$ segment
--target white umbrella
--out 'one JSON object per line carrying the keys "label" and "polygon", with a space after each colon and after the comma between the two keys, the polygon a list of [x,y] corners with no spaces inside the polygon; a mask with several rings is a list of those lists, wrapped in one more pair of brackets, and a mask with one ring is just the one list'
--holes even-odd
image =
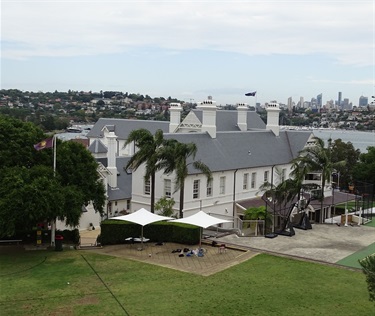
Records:
{"label": "white umbrella", "polygon": [[149,211],[143,208],[142,208],[137,211],[127,215],[120,216],[109,218],[115,220],[120,220],[132,222],[138,224],[142,226],[141,231],[141,245],[142,245],[141,249],[143,249],[143,227],[148,224],[160,221],[173,219],[174,218],[159,215],[152,213]]}
{"label": "white umbrella", "polygon": [[[209,215],[202,211],[199,211],[199,212],[193,215],[183,218],[172,220],[169,222],[176,223],[183,223],[201,227],[202,229],[222,223],[228,223],[233,221],[218,218],[213,216]],[[201,236],[200,238],[200,246],[201,244]]]}

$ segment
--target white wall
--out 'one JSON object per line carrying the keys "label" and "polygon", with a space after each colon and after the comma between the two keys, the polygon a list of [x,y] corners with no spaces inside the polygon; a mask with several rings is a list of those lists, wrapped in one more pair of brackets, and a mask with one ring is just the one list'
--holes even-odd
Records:
{"label": "white wall", "polygon": [[[184,208],[184,217],[191,215],[200,210],[213,213],[229,216],[233,216],[233,200],[234,180],[236,181],[235,190],[235,202],[255,198],[263,195],[259,188],[264,182],[264,171],[269,170],[269,177],[268,181],[271,182],[271,173],[272,167],[261,167],[259,168],[238,169],[234,177],[235,170],[216,172],[213,173],[212,197],[207,197],[206,191],[207,179],[203,174],[189,175],[185,181]],[[144,168],[142,166],[133,172],[132,191],[132,212],[142,207],[150,211],[150,207],[151,195],[144,195]],[[173,194],[175,188],[173,175],[168,176],[159,171],[156,176],[155,202],[164,195],[164,179],[168,178],[172,180],[172,196],[176,203],[173,209],[178,210],[179,206],[179,191]],[[194,180],[200,180],[200,185],[199,198],[193,199],[193,186]],[[225,176],[225,194],[219,194],[220,190],[220,177]],[[245,173],[249,174],[248,183],[248,187],[245,191],[243,188],[243,178]],[[255,187],[251,189],[251,174],[256,171],[256,180]],[[286,175],[288,178],[290,171],[290,164],[286,165],[280,165],[279,168],[286,168]],[[278,179],[274,173],[274,185]]]}
{"label": "white wall", "polygon": [[[96,213],[91,203],[85,208],[89,211],[82,213],[79,224],[76,228],[80,230],[86,230],[90,227],[90,223],[92,223],[96,228],[100,228],[101,217],[99,213]],[[76,227],[70,227],[65,225],[65,222],[61,221],[57,221],[56,224],[56,229],[59,230],[66,230],[64,229],[71,230],[75,228]]]}
{"label": "white wall", "polygon": [[[108,218],[109,217],[119,216],[121,211],[130,211],[127,207],[127,200],[117,200],[119,201],[114,201],[108,202],[110,206],[109,208],[108,206]],[[107,213],[105,213],[106,216],[107,214]],[[107,210],[105,211],[107,212]]]}

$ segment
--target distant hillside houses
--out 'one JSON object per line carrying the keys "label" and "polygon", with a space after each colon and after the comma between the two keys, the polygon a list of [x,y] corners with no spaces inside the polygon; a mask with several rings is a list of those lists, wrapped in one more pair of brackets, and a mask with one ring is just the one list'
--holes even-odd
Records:
{"label": "distant hillside houses", "polygon": [[[214,101],[210,99],[199,103],[197,108],[191,110],[185,118],[181,120],[182,105],[178,103],[170,103],[170,121],[138,120],[100,118],[87,135],[89,142],[89,149],[100,164],[100,173],[107,188],[108,201],[105,218],[136,211],[140,208],[150,209],[150,182],[144,179],[144,168],[141,167],[131,173],[127,173],[124,168],[136,149],[133,144],[124,146],[130,132],[136,129],[145,128],[153,134],[159,129],[163,130],[165,138],[172,138],[184,143],[195,143],[198,149],[196,160],[200,160],[212,170],[213,182],[207,183],[206,177],[197,170],[190,167],[188,176],[185,182],[183,217],[192,215],[200,210],[224,218],[233,219],[232,229],[236,226],[247,208],[253,206],[265,205],[259,188],[264,182],[276,183],[288,178],[291,171],[291,162],[305,146],[313,145],[313,133],[306,131],[279,130],[279,106],[276,102],[267,105],[267,125],[263,122],[257,113],[249,110],[247,104],[238,104],[236,111],[218,110]],[[175,200],[175,210],[178,215],[179,191],[174,192],[174,175],[166,175],[161,171],[156,174],[155,201],[163,197],[169,197]],[[311,221],[319,221],[320,216],[311,211]],[[323,218],[330,216],[330,206],[326,205]],[[101,218],[91,218],[94,226],[99,225]],[[330,182],[325,190],[329,198],[331,190]],[[276,174],[276,170],[282,171]],[[318,183],[321,177],[317,177]]]}

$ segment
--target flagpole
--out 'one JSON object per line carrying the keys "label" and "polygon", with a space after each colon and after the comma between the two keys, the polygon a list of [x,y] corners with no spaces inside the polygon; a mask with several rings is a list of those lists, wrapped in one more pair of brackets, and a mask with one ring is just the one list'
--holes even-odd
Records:
{"label": "flagpole", "polygon": [[56,167],[56,133],[53,137],[53,167],[54,175],[55,177]]}
{"label": "flagpole", "polygon": [[[56,135],[57,134],[53,135],[53,174],[55,178],[56,170]],[[51,229],[51,246],[54,246],[55,244],[55,239],[56,223],[56,219],[54,218],[52,222]]]}

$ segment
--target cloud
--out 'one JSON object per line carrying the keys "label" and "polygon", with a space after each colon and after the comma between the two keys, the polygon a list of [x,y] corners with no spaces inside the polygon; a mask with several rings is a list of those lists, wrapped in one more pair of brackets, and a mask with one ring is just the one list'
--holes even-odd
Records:
{"label": "cloud", "polygon": [[146,47],[158,47],[174,53],[186,50],[211,50],[253,55],[286,54],[296,55],[325,54],[336,59],[338,63],[363,66],[373,65],[373,19],[374,9],[372,1],[302,1],[188,1],[3,1],[2,6],[2,58],[21,59],[42,56],[75,56],[96,55],[129,52]]}

